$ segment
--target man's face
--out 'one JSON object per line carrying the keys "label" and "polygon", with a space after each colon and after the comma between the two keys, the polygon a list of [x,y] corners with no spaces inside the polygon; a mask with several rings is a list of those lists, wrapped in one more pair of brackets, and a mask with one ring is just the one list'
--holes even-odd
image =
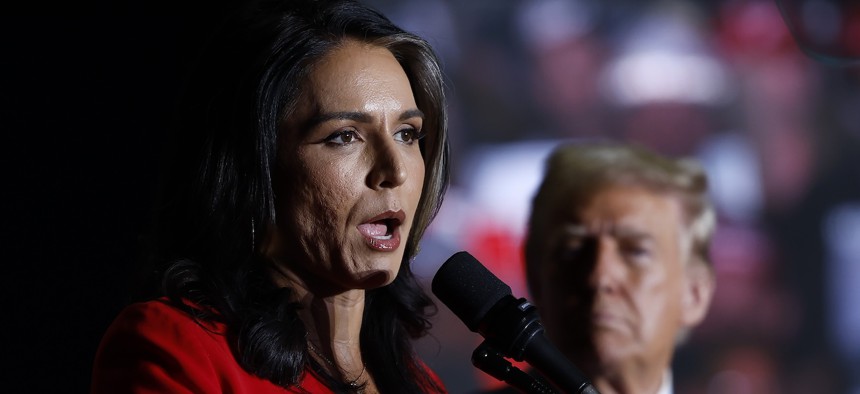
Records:
{"label": "man's face", "polygon": [[545,245],[547,252],[533,290],[549,339],[590,375],[607,374],[646,364],[668,366],[676,337],[680,329],[691,324],[684,310],[686,306],[688,249],[686,245],[681,205],[673,195],[655,193],[639,187],[613,186],[598,192],[584,206],[572,208],[549,229]]}

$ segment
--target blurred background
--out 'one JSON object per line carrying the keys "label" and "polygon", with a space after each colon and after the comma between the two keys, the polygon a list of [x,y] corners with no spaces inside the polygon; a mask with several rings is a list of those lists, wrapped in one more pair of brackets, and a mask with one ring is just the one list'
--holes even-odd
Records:
{"label": "blurred background", "polygon": [[[612,139],[643,144],[667,155],[696,157],[709,173],[721,223],[712,248],[719,285],[708,318],[678,353],[673,367],[677,393],[860,393],[860,325],[860,229],[860,66],[860,2],[813,0],[772,1],[647,1],[528,0],[518,1],[377,1],[371,2],[405,28],[428,38],[440,54],[450,83],[454,174],[452,187],[415,264],[418,272],[429,281],[440,264],[455,251],[468,250],[513,288],[515,295],[529,297],[523,278],[521,245],[531,198],[541,176],[545,156],[559,142],[580,139]],[[433,339],[422,344],[422,352],[455,393],[495,384],[469,364],[469,357],[480,341],[441,305]]]}
{"label": "blurred background", "polygon": [[[608,139],[641,143],[667,155],[695,157],[707,168],[720,220],[712,251],[719,286],[708,318],[677,352],[673,368],[676,393],[860,393],[860,291],[860,2],[834,0],[606,1],[570,0],[367,0],[402,27],[428,39],[440,55],[449,86],[453,178],[443,208],[427,234],[413,268],[428,285],[438,267],[454,252],[467,249],[510,286],[518,297],[530,297],[523,278],[521,243],[531,197],[541,177],[544,158],[557,143],[580,139]],[[160,148],[182,78],[202,41],[232,2],[126,2],[16,4],[0,14],[0,125],[2,129],[3,207],[0,237],[3,241],[2,312],[5,336],[3,386],[14,392],[87,392],[91,362],[101,335],[129,297],[128,288],[139,257],[138,238],[149,217]],[[454,394],[499,385],[470,365],[469,357],[480,340],[440,304],[432,335],[419,343],[420,352]]]}

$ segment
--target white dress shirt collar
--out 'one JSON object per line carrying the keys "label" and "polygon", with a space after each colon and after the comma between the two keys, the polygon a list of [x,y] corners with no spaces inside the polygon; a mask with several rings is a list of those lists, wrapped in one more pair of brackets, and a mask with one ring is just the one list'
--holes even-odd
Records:
{"label": "white dress shirt collar", "polygon": [[656,394],[673,394],[672,376],[671,371],[667,369],[663,377],[661,385]]}

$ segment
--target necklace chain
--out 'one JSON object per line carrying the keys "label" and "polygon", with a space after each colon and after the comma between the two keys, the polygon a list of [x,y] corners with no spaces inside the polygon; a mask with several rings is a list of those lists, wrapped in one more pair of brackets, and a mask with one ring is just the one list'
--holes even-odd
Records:
{"label": "necklace chain", "polygon": [[[314,354],[320,358],[326,363],[336,370],[339,370],[338,366],[326,356],[309,341],[307,341],[308,347]],[[351,388],[355,389],[359,386],[358,382],[364,374],[367,366],[363,363],[363,367],[359,375],[354,379],[348,382],[346,382]]]}

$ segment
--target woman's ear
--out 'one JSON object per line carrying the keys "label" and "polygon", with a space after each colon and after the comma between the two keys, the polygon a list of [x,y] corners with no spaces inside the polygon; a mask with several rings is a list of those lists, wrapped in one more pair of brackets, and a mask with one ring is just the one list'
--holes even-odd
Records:
{"label": "woman's ear", "polygon": [[704,263],[699,261],[692,261],[688,265],[685,271],[685,280],[682,299],[682,324],[688,328],[694,327],[702,321],[706,315],[715,289],[715,278],[712,269]]}

